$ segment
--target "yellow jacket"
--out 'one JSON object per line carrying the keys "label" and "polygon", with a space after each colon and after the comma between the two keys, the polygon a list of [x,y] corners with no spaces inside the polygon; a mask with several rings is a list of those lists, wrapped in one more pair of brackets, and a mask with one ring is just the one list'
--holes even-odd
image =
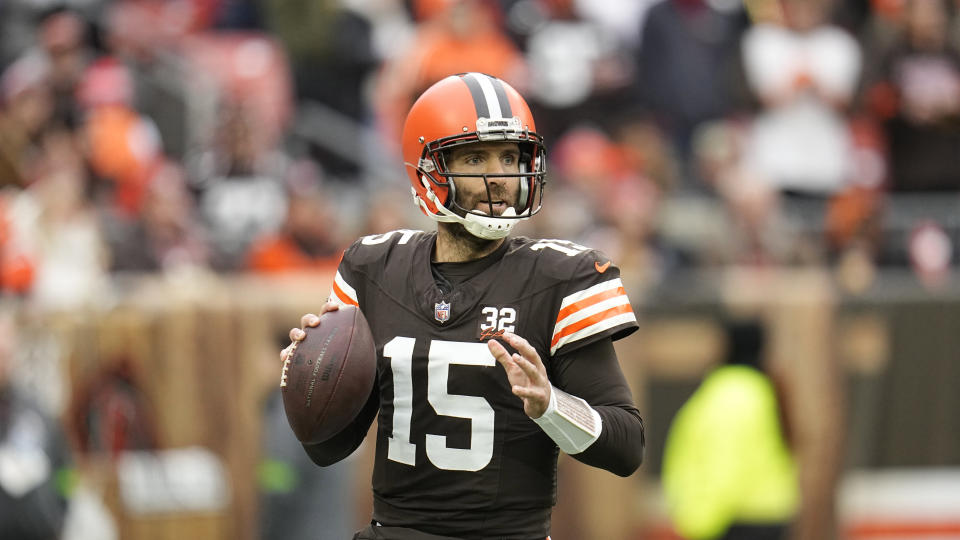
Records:
{"label": "yellow jacket", "polygon": [[746,366],[731,365],[718,368],[710,373],[676,415],[667,437],[663,460],[662,482],[671,517],[678,532],[689,539],[708,539],[721,536],[732,523],[767,524],[789,522],[796,512],[799,504],[798,484],[795,463],[784,439],[778,412],[777,398],[772,383],[762,372]]}

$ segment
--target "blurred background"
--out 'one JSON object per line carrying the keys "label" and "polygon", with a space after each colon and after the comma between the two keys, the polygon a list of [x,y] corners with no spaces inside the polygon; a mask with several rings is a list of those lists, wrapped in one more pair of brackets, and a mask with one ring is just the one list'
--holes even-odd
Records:
{"label": "blurred background", "polygon": [[[519,234],[568,239],[603,250],[620,266],[642,330],[616,345],[648,429],[645,465],[626,480],[562,459],[554,539],[642,539],[715,538],[739,522],[779,522],[801,539],[960,538],[960,300],[955,248],[960,236],[960,28],[953,0],[4,0],[0,7],[0,537],[6,539],[344,539],[370,518],[370,446],[328,470],[313,467],[289,433],[278,396],[278,355],[299,316],[322,305],[341,251],[360,235],[434,227],[412,204],[397,144],[405,113],[417,94],[447,74],[479,70],[506,79],[528,98],[550,157],[544,211]],[[763,377],[756,390],[715,391],[720,369],[745,357]],[[767,487],[756,468],[758,448],[770,448],[783,482]],[[781,501],[758,513],[735,501],[747,490],[756,501]],[[714,432],[698,431],[695,402],[701,405]],[[684,510],[692,495],[700,514]]]}

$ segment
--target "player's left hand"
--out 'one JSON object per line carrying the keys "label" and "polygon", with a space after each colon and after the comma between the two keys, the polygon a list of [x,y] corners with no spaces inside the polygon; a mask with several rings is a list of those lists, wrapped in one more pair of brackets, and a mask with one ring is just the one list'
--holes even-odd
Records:
{"label": "player's left hand", "polygon": [[495,358],[504,368],[512,388],[512,393],[522,399],[525,413],[532,419],[539,418],[546,410],[549,404],[551,389],[551,384],[547,376],[545,367],[535,348],[529,344],[527,340],[510,332],[505,332],[501,338],[519,352],[511,355],[500,343],[495,340],[488,341],[489,350]]}

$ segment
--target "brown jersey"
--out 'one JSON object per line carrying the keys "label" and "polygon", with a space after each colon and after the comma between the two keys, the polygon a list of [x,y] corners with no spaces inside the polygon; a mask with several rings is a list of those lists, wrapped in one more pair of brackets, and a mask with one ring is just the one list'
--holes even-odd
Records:
{"label": "brown jersey", "polygon": [[427,524],[430,532],[462,537],[544,538],[549,532],[550,509],[555,502],[557,446],[524,412],[521,400],[512,394],[506,375],[490,353],[485,342],[509,330],[525,338],[536,348],[550,374],[551,358],[602,339],[618,339],[636,330],[637,322],[615,266],[599,252],[565,241],[509,237],[495,255],[501,259],[446,292],[431,274],[431,258],[437,233],[403,230],[361,238],[346,251],[335,276],[330,299],[361,307],[375,338],[378,360],[379,411],[374,476],[374,518],[387,525],[421,527]]}

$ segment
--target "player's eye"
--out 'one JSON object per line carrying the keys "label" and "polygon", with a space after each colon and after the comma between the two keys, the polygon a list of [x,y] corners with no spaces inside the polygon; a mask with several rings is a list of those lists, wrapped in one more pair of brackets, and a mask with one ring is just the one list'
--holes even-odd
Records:
{"label": "player's eye", "polygon": [[506,153],[501,156],[501,161],[502,165],[505,169],[510,171],[514,170],[518,168],[518,164],[519,156],[514,153]]}

